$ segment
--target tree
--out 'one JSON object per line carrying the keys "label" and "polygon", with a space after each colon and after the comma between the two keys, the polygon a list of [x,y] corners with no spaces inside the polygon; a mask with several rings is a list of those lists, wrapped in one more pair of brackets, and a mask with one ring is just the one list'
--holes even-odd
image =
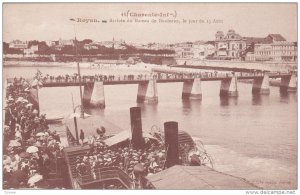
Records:
{"label": "tree", "polygon": [[78,42],[82,44],[84,45],[87,44],[94,42],[90,39],[85,39],[81,41]]}
{"label": "tree", "polygon": [[3,53],[6,54],[7,54],[9,48],[9,44],[5,42],[3,42]]}
{"label": "tree", "polygon": [[74,47],[70,45],[65,45],[62,49],[60,53],[63,54],[76,55],[75,51],[75,47]]}
{"label": "tree", "polygon": [[29,41],[28,44],[28,48],[29,48],[33,45],[39,45],[40,42],[36,40],[31,40],[33,41]]}
{"label": "tree", "polygon": [[35,53],[42,55],[48,55],[52,54],[51,51],[50,47],[43,41],[41,42],[39,42],[38,45],[38,51]]}

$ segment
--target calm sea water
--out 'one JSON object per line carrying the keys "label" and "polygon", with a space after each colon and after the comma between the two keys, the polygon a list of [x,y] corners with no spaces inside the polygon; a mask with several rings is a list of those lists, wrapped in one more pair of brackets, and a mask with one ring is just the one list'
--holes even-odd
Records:
{"label": "calm sea water", "polygon": [[[98,115],[124,129],[130,129],[129,107],[141,105],[143,129],[148,131],[154,125],[163,129],[163,123],[167,121],[178,121],[179,128],[202,140],[207,151],[214,158],[215,169],[230,174],[244,178],[263,188],[296,188],[297,184],[297,93],[281,96],[277,87],[271,87],[269,96],[253,97],[251,91],[252,84],[238,83],[239,98],[219,99],[220,80],[210,82],[202,82],[202,90],[203,96],[202,101],[183,102],[181,99],[182,83],[170,83],[158,84],[158,93],[159,103],[156,105],[136,103],[137,85],[125,85],[105,86],[106,107],[104,110],[90,109],[87,112],[93,115]],[[72,112],[72,95],[76,106],[80,104],[79,87],[68,87],[66,88],[42,88],[39,92],[41,111],[49,116],[63,116]],[[37,69],[33,67],[5,67],[3,71],[4,78],[17,76],[32,77]],[[71,74],[76,73],[76,68],[42,67],[38,69],[45,74],[55,75],[60,74]],[[97,71],[119,73],[118,71],[99,70],[84,68],[81,74],[93,74]],[[86,134],[94,134],[94,129]],[[127,73],[124,69],[121,73]]]}

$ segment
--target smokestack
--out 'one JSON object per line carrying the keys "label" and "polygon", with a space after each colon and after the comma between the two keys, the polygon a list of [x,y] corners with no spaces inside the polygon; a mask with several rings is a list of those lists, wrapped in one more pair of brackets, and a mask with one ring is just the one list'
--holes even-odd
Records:
{"label": "smokestack", "polygon": [[142,130],[141,112],[141,108],[139,107],[131,107],[130,110],[131,127],[132,135],[132,142],[133,148],[138,149],[143,149],[145,145],[145,141],[143,137]]}
{"label": "smokestack", "polygon": [[174,121],[164,122],[165,140],[165,144],[167,152],[166,161],[166,167],[168,168],[173,166],[179,164],[179,158],[178,139],[178,123]]}

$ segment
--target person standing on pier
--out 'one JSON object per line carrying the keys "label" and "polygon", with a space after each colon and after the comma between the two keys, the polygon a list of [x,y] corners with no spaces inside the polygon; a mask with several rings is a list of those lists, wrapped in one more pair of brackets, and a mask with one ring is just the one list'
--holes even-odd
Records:
{"label": "person standing on pier", "polygon": [[81,145],[83,146],[84,137],[84,133],[82,129],[80,131],[80,135]]}

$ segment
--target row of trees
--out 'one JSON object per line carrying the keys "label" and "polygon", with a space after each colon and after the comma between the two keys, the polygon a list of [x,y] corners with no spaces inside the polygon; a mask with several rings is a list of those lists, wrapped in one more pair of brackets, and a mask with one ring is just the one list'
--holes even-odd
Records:
{"label": "row of trees", "polygon": [[[100,54],[105,55],[109,55],[116,54],[114,55],[139,54],[151,54],[155,55],[162,54],[173,54],[176,52],[173,50],[166,50],[168,49],[161,50],[139,49],[136,48],[132,46],[124,44],[125,49],[116,49],[112,47],[110,48],[103,46],[99,45],[98,44],[97,49],[92,49],[88,50],[84,48],[84,45],[92,42],[92,40],[88,39],[87,39],[80,41],[76,41],[74,46],[68,45],[63,46],[60,50],[58,49],[54,46],[49,47],[44,41],[39,41],[35,40],[31,41],[28,42],[28,48],[29,48],[33,45],[38,45],[38,51],[34,53],[41,55],[49,55],[53,54],[60,55],[76,55],[76,50],[79,55],[95,55]],[[6,54],[23,54],[23,51],[21,49],[17,49],[9,48],[9,44],[5,42],[3,42],[3,53]]]}

